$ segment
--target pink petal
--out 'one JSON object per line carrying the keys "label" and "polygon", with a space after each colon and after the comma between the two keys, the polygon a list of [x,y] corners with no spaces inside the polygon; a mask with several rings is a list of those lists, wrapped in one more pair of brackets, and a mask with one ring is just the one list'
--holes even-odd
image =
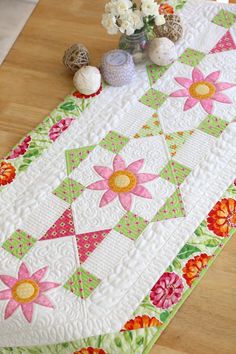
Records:
{"label": "pink petal", "polygon": [[48,267],[46,266],[38,270],[34,273],[33,274],[31,277],[31,279],[37,282],[38,282],[43,278],[47,271]]}
{"label": "pink petal", "polygon": [[193,83],[192,80],[188,79],[189,78],[179,77],[175,77],[175,80],[182,86],[188,89],[192,84]]}
{"label": "pink petal", "polygon": [[222,91],[230,88],[235,87],[235,84],[233,84],[225,82],[218,82],[220,83],[215,83],[214,85],[215,87],[217,92],[220,91]]}
{"label": "pink petal", "polygon": [[127,170],[128,170],[136,174],[142,167],[144,163],[144,159],[140,159],[140,160],[135,161],[128,165]]}
{"label": "pink petal", "polygon": [[189,97],[185,102],[184,107],[184,111],[186,111],[194,107],[194,106],[200,101],[192,97]]}
{"label": "pink petal", "polygon": [[11,289],[8,289],[0,291],[0,300],[2,300],[11,299],[12,297]]}
{"label": "pink petal", "polygon": [[148,189],[141,185],[137,185],[131,192],[136,195],[144,198],[151,199],[152,199],[152,196],[148,190]]}
{"label": "pink petal", "polygon": [[172,306],[172,302],[171,299],[165,299],[164,303],[163,304],[162,308],[165,309],[170,308],[168,307]]}
{"label": "pink petal", "polygon": [[116,198],[117,194],[117,193],[110,190],[109,190],[105,192],[102,197],[100,202],[99,207],[103,207],[111,202]]}
{"label": "pink petal", "polygon": [[139,184],[144,183],[146,183],[155,179],[159,176],[155,174],[143,173],[139,173],[137,176],[138,182]]}
{"label": "pink petal", "polygon": [[20,305],[21,304],[15,301],[16,300],[11,299],[8,303],[5,309],[4,318],[5,319],[9,318],[16,310]]}
{"label": "pink petal", "polygon": [[109,188],[108,181],[106,180],[101,180],[96,182],[95,182],[91,184],[88,186],[87,187],[88,189],[97,190],[105,190]]}
{"label": "pink petal", "polygon": [[28,269],[26,265],[24,264],[26,263],[22,263],[19,269],[18,274],[18,280],[26,279],[30,277],[30,274]]}
{"label": "pink petal", "polygon": [[15,284],[17,281],[17,279],[11,276],[7,275],[0,275],[0,279],[4,284],[10,288],[12,288]]}
{"label": "pink petal", "polygon": [[155,301],[160,301],[161,299],[161,297],[162,299],[165,294],[162,289],[161,292],[157,293],[156,291],[155,296]]}
{"label": "pink petal", "polygon": [[107,167],[99,166],[94,166],[94,169],[102,178],[107,179],[112,175],[113,171],[113,170]]}
{"label": "pink petal", "polygon": [[166,297],[164,296],[160,298],[157,304],[157,307],[162,308],[163,306],[163,302],[164,302]]}
{"label": "pink petal", "polygon": [[38,284],[40,288],[41,293],[42,292],[44,292],[57,287],[61,284],[57,283],[51,282],[41,282]]}
{"label": "pink petal", "polygon": [[200,101],[202,108],[209,114],[211,114],[213,109],[213,103],[212,99],[204,99]]}
{"label": "pink petal", "polygon": [[218,79],[220,75],[220,71],[217,71],[213,72],[207,76],[206,77],[204,81],[210,82],[213,83]]}
{"label": "pink petal", "polygon": [[130,211],[132,200],[132,198],[131,193],[120,193],[119,196],[119,200],[122,206],[126,211]]}
{"label": "pink petal", "polygon": [[215,93],[213,97],[212,98],[212,99],[217,101],[219,102],[231,104],[232,102],[230,98],[224,94],[219,92]]}
{"label": "pink petal", "polygon": [[28,303],[22,304],[21,303],[21,308],[24,316],[29,323],[31,323],[33,314],[33,302]]}
{"label": "pink petal", "polygon": [[54,306],[47,296],[43,294],[40,294],[34,301],[34,303],[38,304],[42,306],[53,308],[54,308]]}
{"label": "pink petal", "polygon": [[188,97],[189,95],[189,91],[186,89],[182,89],[178,90],[170,94],[170,97]]}
{"label": "pink petal", "polygon": [[114,158],[113,163],[113,167],[114,171],[121,170],[125,170],[126,166],[124,159],[119,155],[116,155]]}
{"label": "pink petal", "polygon": [[192,72],[192,76],[193,82],[203,81],[204,80],[204,76],[201,70],[197,68],[194,68]]}

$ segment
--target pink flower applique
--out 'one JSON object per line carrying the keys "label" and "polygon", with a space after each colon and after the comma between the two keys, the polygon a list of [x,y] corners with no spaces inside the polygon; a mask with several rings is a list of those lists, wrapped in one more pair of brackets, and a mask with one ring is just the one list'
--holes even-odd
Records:
{"label": "pink flower applique", "polygon": [[19,269],[18,274],[18,278],[13,277],[9,275],[0,275],[0,279],[8,288],[4,290],[0,291],[0,300],[9,300],[6,306],[4,316],[5,320],[9,318],[20,306],[24,316],[29,323],[31,323],[34,309],[34,303],[45,307],[54,308],[54,307],[51,301],[44,293],[50,290],[59,286],[60,284],[52,282],[45,281],[41,281],[45,274],[48,268],[47,266],[38,270],[30,276],[29,270],[25,264],[26,263],[22,263]]}
{"label": "pink flower applique", "polygon": [[75,118],[71,118],[67,117],[69,118],[64,118],[62,119],[57,123],[52,126],[49,131],[49,138],[53,141],[54,141],[69,127],[71,123]]}
{"label": "pink flower applique", "polygon": [[142,167],[144,163],[144,158],[133,162],[126,167],[126,163],[120,155],[115,155],[113,162],[113,169],[107,167],[101,166],[94,166],[94,169],[103,179],[91,184],[86,188],[96,190],[105,190],[100,202],[99,207],[103,207],[111,202],[118,196],[120,202],[123,208],[128,211],[130,210],[132,201],[132,195],[134,195],[145,198],[152,199],[152,196],[148,189],[141,185],[155,179],[159,176],[155,174],[145,173],[139,173],[139,171]]}
{"label": "pink flower applique", "polygon": [[165,272],[160,278],[151,290],[150,295],[150,299],[154,306],[158,308],[166,309],[177,303],[180,299],[181,298],[184,287],[182,280],[177,274],[173,272],[171,273]]}
{"label": "pink flower applique", "polygon": [[30,136],[26,136],[25,138],[17,147],[12,150],[7,158],[8,159],[14,159],[22,155],[24,155],[28,148],[31,140],[31,138]]}
{"label": "pink flower applique", "polygon": [[224,82],[217,82],[220,75],[220,71],[215,71],[205,77],[201,70],[195,67],[192,72],[192,80],[188,78],[182,77],[175,77],[175,79],[183,88],[172,93],[169,97],[187,97],[184,106],[184,112],[192,108],[199,102],[204,110],[209,114],[211,114],[213,110],[213,102],[216,101],[227,104],[231,104],[232,102],[230,98],[226,95],[221,92],[225,90],[235,86],[235,84]]}

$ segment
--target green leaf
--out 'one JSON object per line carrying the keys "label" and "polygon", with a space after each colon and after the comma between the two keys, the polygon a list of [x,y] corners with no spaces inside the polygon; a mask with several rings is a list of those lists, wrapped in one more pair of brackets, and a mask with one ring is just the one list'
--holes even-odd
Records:
{"label": "green leaf", "polygon": [[178,255],[177,254],[177,258],[181,259],[185,259],[189,257],[191,255],[196,252],[200,252],[200,249],[197,247],[190,245],[186,244],[180,251]]}
{"label": "green leaf", "polygon": [[145,304],[140,305],[146,309],[153,310],[151,311],[155,310],[155,308],[152,304],[148,303],[143,303]]}
{"label": "green leaf", "polygon": [[24,156],[24,158],[31,157],[35,156],[34,157],[41,155],[40,154],[40,150],[35,148],[30,149],[29,147],[29,149]]}
{"label": "green leaf", "polygon": [[98,345],[97,345],[100,349],[101,343],[103,338],[102,335],[99,335],[98,338]]}
{"label": "green leaf", "polygon": [[174,268],[179,269],[181,269],[182,266],[180,262],[176,257],[172,263]]}
{"label": "green leaf", "polygon": [[195,235],[197,236],[201,236],[202,235],[202,231],[201,227],[198,227],[194,232]]}
{"label": "green leaf", "polygon": [[61,344],[63,348],[66,348],[70,345],[67,343],[63,343]]}
{"label": "green leaf", "polygon": [[219,245],[219,241],[216,239],[209,239],[205,241],[204,244],[205,246],[210,247],[217,247]]}
{"label": "green leaf", "polygon": [[121,339],[119,337],[115,337],[114,341],[117,347],[121,347],[122,345]]}
{"label": "green leaf", "polygon": [[18,171],[21,172],[26,171],[28,168],[29,164],[23,164],[19,166]]}
{"label": "green leaf", "polygon": [[32,161],[33,160],[29,158],[25,158],[25,155],[23,158],[24,165],[25,164],[29,165]]}
{"label": "green leaf", "polygon": [[131,341],[132,343],[133,335],[131,331],[130,331],[125,331],[123,332],[125,340],[130,343]]}
{"label": "green leaf", "polygon": [[36,127],[34,131],[37,132],[42,133],[40,132],[45,132],[45,127],[41,126],[37,126],[39,127]]}
{"label": "green leaf", "polygon": [[171,265],[165,270],[168,272],[172,272],[173,270],[173,269]]}
{"label": "green leaf", "polygon": [[143,344],[144,343],[144,339],[143,336],[139,335],[140,336],[137,336],[136,340],[136,344],[139,346]]}
{"label": "green leaf", "polygon": [[66,111],[70,111],[75,109],[76,106],[74,102],[73,101],[70,101],[66,102],[60,106],[60,108]]}
{"label": "green leaf", "polygon": [[160,318],[161,322],[165,322],[169,316],[171,314],[167,311],[165,311],[160,314]]}
{"label": "green leaf", "polygon": [[30,144],[30,148],[36,148],[37,146],[36,142],[31,142]]}

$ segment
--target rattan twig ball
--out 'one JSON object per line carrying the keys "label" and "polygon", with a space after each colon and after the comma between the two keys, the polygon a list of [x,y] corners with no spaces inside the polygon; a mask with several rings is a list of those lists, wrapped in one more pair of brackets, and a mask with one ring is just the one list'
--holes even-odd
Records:
{"label": "rattan twig ball", "polygon": [[74,73],[82,67],[85,66],[89,65],[89,53],[86,47],[82,44],[77,43],[73,45],[65,51],[64,55],[63,60],[64,65]]}
{"label": "rattan twig ball", "polygon": [[166,21],[164,25],[159,26],[155,26],[154,31],[156,35],[156,37],[160,38],[161,37],[166,37],[172,41],[172,42],[176,42],[177,41],[182,37],[183,31],[183,26],[182,26],[180,17],[177,15],[169,14],[164,16]]}

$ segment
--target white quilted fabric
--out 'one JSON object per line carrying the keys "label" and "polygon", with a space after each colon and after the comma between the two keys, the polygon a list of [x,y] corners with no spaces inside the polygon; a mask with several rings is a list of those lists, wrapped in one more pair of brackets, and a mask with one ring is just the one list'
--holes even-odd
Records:
{"label": "white quilted fabric", "polygon": [[[127,164],[139,159],[145,159],[142,171],[159,175],[171,157],[162,135],[136,139],[132,138],[156,111],[138,101],[150,89],[145,66],[139,66],[137,70],[137,76],[130,86],[119,88],[106,88],[95,101],[34,163],[0,194],[1,231],[0,236],[0,273],[16,277],[22,260],[32,273],[46,265],[49,269],[43,280],[62,284],[47,293],[53,305],[53,309],[35,304],[32,322],[26,322],[20,307],[7,319],[3,319],[7,301],[0,301],[0,346],[20,346],[52,344],[100,334],[119,331],[158,278],[165,270],[202,220],[217,201],[236,175],[236,123],[231,123],[236,115],[236,87],[226,90],[233,103],[227,106],[216,101],[214,113],[229,124],[218,138],[196,129],[177,153],[174,159],[192,170],[180,186],[186,216],[149,223],[176,189],[176,185],[165,179],[156,179],[147,183],[147,188],[153,196],[152,200],[134,196],[131,212],[146,220],[149,224],[136,240],[114,229],[126,212],[117,199],[103,208],[98,207],[103,191],[87,189],[73,202],[70,210],[74,220],[74,231],[72,235],[45,241],[39,241],[62,214],[70,209],[70,203],[57,197],[53,192],[67,176],[66,169],[65,150],[98,144],[112,130],[131,138],[120,153]],[[178,55],[182,54],[187,47],[207,53],[225,33],[226,29],[210,22],[223,6],[201,1],[189,1],[182,11],[185,27],[183,40],[177,44]],[[185,130],[195,130],[207,115],[199,104],[187,112],[183,112],[184,98],[168,98],[157,111],[164,134]],[[98,180],[98,176],[93,169],[94,165],[111,167],[115,154],[97,145],[86,159],[70,174],[70,178],[86,186]],[[216,70],[222,70],[221,81],[236,83],[235,50],[203,57],[198,67],[207,74]],[[63,286],[80,266],[100,280],[87,298],[77,296]],[[191,77],[193,67],[176,61],[152,87],[168,95],[179,88],[174,80],[175,76]],[[19,228],[35,238],[35,243],[21,261],[1,246]],[[76,236],[99,230],[108,230],[105,238],[85,261],[79,258]],[[236,38],[236,25],[231,28],[232,35]],[[1,281],[0,292],[7,287]],[[230,9],[236,14],[236,5]]]}

